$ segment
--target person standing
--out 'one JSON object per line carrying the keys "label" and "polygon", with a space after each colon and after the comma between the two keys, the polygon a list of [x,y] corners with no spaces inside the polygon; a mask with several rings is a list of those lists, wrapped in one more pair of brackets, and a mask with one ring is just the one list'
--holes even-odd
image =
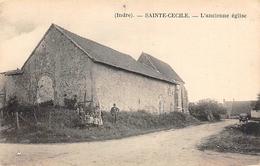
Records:
{"label": "person standing", "polygon": [[117,117],[119,112],[119,108],[115,106],[117,105],[114,103],[113,106],[110,111],[111,114],[114,118],[114,123],[118,122],[117,121]]}
{"label": "person standing", "polygon": [[95,108],[94,117],[94,125],[97,126],[102,126],[103,125],[103,121],[101,115],[101,111],[99,106],[98,104]]}

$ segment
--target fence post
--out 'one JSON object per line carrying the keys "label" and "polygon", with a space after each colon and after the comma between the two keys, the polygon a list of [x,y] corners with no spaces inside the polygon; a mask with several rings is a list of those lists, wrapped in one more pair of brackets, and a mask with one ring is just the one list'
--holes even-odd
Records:
{"label": "fence post", "polygon": [[84,98],[84,102],[83,109],[85,113],[86,111],[86,91],[85,89]]}
{"label": "fence post", "polygon": [[0,124],[1,126],[4,118],[3,112],[5,108],[4,105],[1,109],[0,107]]}
{"label": "fence post", "polygon": [[51,111],[49,111],[49,124],[48,122],[49,126],[48,124],[49,129],[51,129]]}
{"label": "fence post", "polygon": [[3,116],[3,109],[4,109],[3,107],[0,111],[0,126],[2,126]]}
{"label": "fence post", "polygon": [[36,110],[35,106],[33,109],[33,113],[36,124],[37,126],[38,123],[36,115],[36,111],[35,108]]}
{"label": "fence post", "polygon": [[4,97],[3,104],[3,108],[1,112],[2,117],[4,120],[4,112],[3,112],[5,108],[6,110],[7,105],[6,104],[6,88],[4,88]]}
{"label": "fence post", "polygon": [[19,120],[19,115],[18,111],[15,112],[16,116],[16,122],[17,128],[19,131],[20,127]]}

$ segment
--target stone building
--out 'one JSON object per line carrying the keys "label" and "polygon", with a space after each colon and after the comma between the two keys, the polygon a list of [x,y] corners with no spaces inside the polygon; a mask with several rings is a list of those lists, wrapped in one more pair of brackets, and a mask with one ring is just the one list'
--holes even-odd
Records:
{"label": "stone building", "polygon": [[230,118],[238,116],[242,113],[246,113],[251,114],[252,106],[252,102],[254,101],[234,101],[236,100],[230,101],[225,101],[224,99],[223,104],[224,106],[227,110],[227,116]]}
{"label": "stone building", "polygon": [[85,38],[81,37],[54,24],[52,24],[24,64],[21,69],[2,73],[0,79],[2,83],[0,88],[6,101],[12,96],[17,96],[20,103],[35,104],[51,100],[57,105],[64,105],[64,98],[72,98],[76,96],[79,102],[99,104],[102,110],[109,110],[114,102],[122,110],[128,111],[145,110],[155,113],[160,113],[172,111],[180,111],[187,112],[188,101],[187,96],[187,92],[184,86],[184,82],[172,68],[167,64],[143,52],[137,61],[130,56]]}

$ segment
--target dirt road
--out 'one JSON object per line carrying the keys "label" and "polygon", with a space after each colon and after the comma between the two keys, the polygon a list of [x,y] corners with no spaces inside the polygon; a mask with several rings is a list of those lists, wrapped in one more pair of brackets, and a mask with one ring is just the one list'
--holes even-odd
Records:
{"label": "dirt road", "polygon": [[260,156],[255,156],[226,153],[219,153],[207,151],[203,152],[196,149],[196,145],[204,138],[220,131],[223,127],[236,122],[237,121],[226,121],[212,124],[205,124],[197,126],[189,127],[182,129],[164,131],[118,140],[113,140],[101,142],[62,144],[49,144],[33,145],[11,144],[0,144],[0,165],[17,165],[21,166],[38,165],[81,165],[88,166],[93,165],[102,166],[107,165],[120,166],[127,165],[131,166],[136,165],[149,166],[153,165],[188,166],[214,166],[218,165],[221,166],[260,165]]}

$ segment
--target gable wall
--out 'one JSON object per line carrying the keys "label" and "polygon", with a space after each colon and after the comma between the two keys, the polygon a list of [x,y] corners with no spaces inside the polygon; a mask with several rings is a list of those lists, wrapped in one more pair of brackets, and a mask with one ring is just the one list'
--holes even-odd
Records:
{"label": "gable wall", "polygon": [[[45,85],[43,80],[39,88],[38,83],[41,78],[47,78],[52,81],[52,85],[54,93],[54,104],[64,105],[64,96],[66,93],[67,97],[65,98],[71,98],[75,95],[77,95],[79,101],[83,101],[84,95],[86,92],[86,100],[91,100],[91,76],[90,72],[92,61],[79,49],[73,44],[62,34],[57,30],[55,28],[51,27],[47,34],[44,37],[24,66],[23,68],[24,74],[19,77],[20,81],[22,79],[19,83],[26,91],[23,96],[19,96],[19,100],[23,102],[33,104],[37,103],[39,96],[40,88]],[[49,93],[47,88],[45,89],[45,93]],[[16,80],[19,78],[11,77]],[[20,86],[17,83],[16,86]],[[16,93],[20,93],[17,90]]]}

